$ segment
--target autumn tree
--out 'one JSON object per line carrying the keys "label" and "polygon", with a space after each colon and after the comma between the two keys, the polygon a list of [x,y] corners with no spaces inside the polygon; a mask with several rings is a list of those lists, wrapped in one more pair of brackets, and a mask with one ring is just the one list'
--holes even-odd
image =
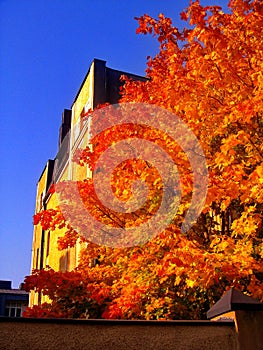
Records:
{"label": "autumn tree", "polygon": [[[147,139],[163,148],[179,164],[182,187],[182,201],[178,213],[164,231],[143,244],[122,248],[107,247],[89,242],[76,271],[63,273],[46,270],[36,271],[26,279],[27,288],[40,290],[51,298],[50,304],[27,310],[26,315],[73,317],[91,317],[139,319],[161,319],[204,318],[207,310],[228,288],[234,287],[263,301],[263,273],[262,269],[263,247],[262,237],[263,189],[263,92],[263,42],[261,32],[263,20],[263,7],[261,1],[230,0],[228,13],[224,13],[219,6],[201,6],[199,1],[193,1],[181,15],[181,19],[187,23],[182,31],[173,26],[171,19],[161,14],[155,19],[147,15],[137,18],[139,25],[137,33],[155,36],[161,45],[157,56],[148,58],[147,81],[141,82],[125,79],[122,95],[122,102],[143,103],[161,107],[180,118],[193,132],[203,149],[209,173],[209,182],[205,205],[196,223],[184,235],[180,230],[191,196],[193,181],[189,163],[176,141],[144,126],[109,129],[102,135],[91,140],[92,148],[88,148],[75,155],[75,161],[94,169],[96,162],[109,145],[127,137],[139,137]],[[116,195],[124,201],[131,195],[130,190],[132,181],[141,178],[148,183],[149,197],[142,208],[127,214],[113,212],[100,203],[94,190],[92,179],[78,182],[78,187],[85,205],[97,219],[114,227],[128,227],[133,224],[138,225],[153,216],[158,209],[158,199],[163,194],[159,173],[146,161],[134,160],[121,163],[115,170],[112,185]],[[59,208],[48,211],[44,211],[35,216],[35,223],[51,229],[69,225]],[[60,243],[61,249],[74,245],[80,233],[69,226],[68,231]],[[90,268],[88,259],[98,256],[99,250],[100,264]],[[63,184],[63,190],[58,185],[57,190],[63,194],[69,184]]]}

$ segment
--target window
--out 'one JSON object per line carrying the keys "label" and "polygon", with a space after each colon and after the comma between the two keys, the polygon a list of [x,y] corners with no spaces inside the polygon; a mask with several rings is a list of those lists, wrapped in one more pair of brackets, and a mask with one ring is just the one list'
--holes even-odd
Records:
{"label": "window", "polygon": [[26,306],[27,305],[25,302],[17,301],[8,301],[6,302],[5,311],[5,316],[10,317],[20,317],[22,316],[22,312]]}
{"label": "window", "polygon": [[38,209],[38,211],[40,211],[43,205],[43,192],[42,192],[39,198]]}
{"label": "window", "polygon": [[46,256],[49,256],[50,246],[50,231],[48,231],[47,238],[47,245],[46,252]]}
{"label": "window", "polygon": [[39,248],[37,248],[36,257],[35,265],[35,269],[38,269],[39,265]]}

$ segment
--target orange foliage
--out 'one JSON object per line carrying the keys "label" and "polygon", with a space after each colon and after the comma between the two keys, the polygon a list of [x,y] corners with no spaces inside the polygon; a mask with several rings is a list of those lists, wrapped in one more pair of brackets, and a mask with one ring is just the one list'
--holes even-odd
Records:
{"label": "orange foliage", "polygon": [[[122,102],[143,102],[163,107],[180,117],[193,131],[203,148],[209,169],[209,185],[206,205],[196,224],[184,235],[180,233],[180,226],[187,203],[191,181],[188,161],[182,156],[177,158],[182,173],[183,191],[181,211],[166,230],[142,246],[123,249],[99,247],[91,243],[83,253],[78,270],[62,274],[50,270],[35,272],[26,279],[28,289],[38,288],[51,297],[52,304],[26,310],[29,316],[57,315],[65,317],[92,317],[142,319],[157,319],[204,318],[207,310],[228,288],[235,287],[250,295],[263,300],[263,272],[262,265],[263,253],[262,230],[263,196],[263,44],[262,34],[263,8],[261,1],[230,0],[230,13],[224,13],[219,6],[202,7],[196,0],[181,14],[181,19],[188,22],[188,27],[181,31],[172,25],[172,21],[161,13],[156,20],[147,15],[138,18],[139,27],[137,33],[154,35],[160,43],[160,51],[156,56],[148,59],[147,81],[141,82],[125,79]],[[135,214],[128,215],[112,213],[98,203],[90,180],[79,184],[80,188],[85,188],[83,197],[94,216],[110,225],[130,226],[134,220],[145,221],[159,206],[152,199],[159,195],[160,187],[152,187],[148,204]],[[146,178],[149,174],[146,163],[141,162],[131,164],[121,164],[116,171],[113,183],[116,195],[125,200],[130,193],[125,191],[125,186],[138,177]],[[92,153],[89,149],[76,156],[76,160],[93,168],[97,159],[112,142],[128,136],[120,127],[94,141]],[[45,230],[68,225],[58,210],[50,210],[36,215],[34,224],[41,224]],[[157,142],[157,136],[148,130],[133,130],[130,126],[128,137],[134,137],[134,132],[141,132],[141,137]],[[63,247],[75,244],[77,234],[69,226]],[[91,256],[96,256],[96,249],[100,249],[100,266],[89,267],[88,262]],[[161,145],[168,152],[175,150],[180,154],[176,144],[170,142]],[[158,173],[152,172],[149,178],[154,178],[158,182]],[[70,308],[61,299],[68,297]]]}

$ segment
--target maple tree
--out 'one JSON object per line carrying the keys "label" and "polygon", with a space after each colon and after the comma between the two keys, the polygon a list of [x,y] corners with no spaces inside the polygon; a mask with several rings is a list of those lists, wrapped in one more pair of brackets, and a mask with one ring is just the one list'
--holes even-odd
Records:
{"label": "maple tree", "polygon": [[[191,196],[193,181],[189,163],[177,143],[168,138],[161,142],[159,133],[146,127],[117,127],[109,130],[92,140],[92,151],[88,148],[75,155],[75,161],[94,169],[96,162],[109,145],[128,136],[145,138],[159,145],[175,158],[181,174],[182,196],[178,214],[165,230],[142,245],[123,248],[113,248],[94,244],[91,239],[83,249],[78,268],[70,272],[56,272],[51,269],[36,271],[26,278],[27,290],[33,289],[49,296],[51,303],[27,309],[25,316],[58,317],[148,319],[159,319],[204,318],[207,310],[229,287],[234,287],[263,301],[263,241],[262,217],[263,213],[263,55],[263,42],[261,31],[263,20],[263,6],[261,1],[231,0],[229,4],[230,13],[224,13],[219,6],[201,6],[199,1],[193,1],[180,17],[188,24],[182,31],[175,27],[170,19],[161,14],[155,19],[147,15],[137,18],[139,25],[137,33],[154,35],[160,43],[159,53],[154,58],[148,57],[147,82],[135,81],[126,78],[122,93],[122,102],[141,102],[162,107],[176,115],[188,125],[199,141],[204,152],[209,172],[208,192],[203,210],[197,221],[186,234],[182,234],[180,227]],[[124,201],[131,197],[130,184],[140,177],[149,185],[149,197],[141,208],[128,214],[118,213],[107,208],[99,202],[91,179],[77,182],[82,200],[96,218],[113,227],[126,227],[146,221],[158,210],[158,202],[163,190],[158,172],[145,161],[134,160],[130,162],[123,162],[115,169],[112,184],[116,196]],[[69,228],[59,242],[61,250],[75,245],[80,234],[71,227],[58,207],[35,214],[35,224],[42,225],[44,229],[54,230],[63,227]],[[99,264],[90,267],[90,259],[99,256]],[[59,186],[55,189],[63,194],[69,184],[63,183],[63,191]]]}

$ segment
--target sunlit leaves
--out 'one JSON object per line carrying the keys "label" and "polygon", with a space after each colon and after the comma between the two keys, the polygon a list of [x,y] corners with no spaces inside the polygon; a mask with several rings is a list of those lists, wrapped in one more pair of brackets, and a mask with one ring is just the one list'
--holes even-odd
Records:
{"label": "sunlit leaves", "polygon": [[[61,315],[72,318],[73,313],[66,313],[63,303],[58,304],[58,296],[67,295],[72,308],[79,317],[89,317],[90,313],[75,306],[80,297],[81,308],[88,301],[85,310],[96,309],[96,317],[115,318],[166,319],[187,318],[203,318],[211,305],[230,287],[235,287],[259,299],[263,300],[263,230],[262,226],[263,198],[263,43],[262,35],[263,9],[261,1],[231,0],[229,4],[231,12],[226,14],[217,6],[202,7],[198,1],[194,1],[181,15],[182,20],[187,21],[187,28],[180,30],[173,25],[170,19],[161,14],[157,19],[145,15],[137,19],[139,26],[136,33],[152,34],[160,42],[160,50],[156,57],[148,57],[147,82],[135,82],[126,78],[122,94],[122,102],[144,102],[164,107],[178,116],[190,127],[202,145],[209,168],[209,187],[206,205],[196,225],[185,235],[180,234],[180,226],[191,195],[192,175],[188,161],[180,148],[168,138],[162,143],[156,130],[141,127],[135,130],[129,125],[128,132],[120,127],[113,132],[108,131],[94,141],[92,147],[75,154],[75,160],[93,169],[98,158],[111,143],[126,137],[141,137],[155,142],[166,150],[178,163],[183,190],[183,199],[176,218],[166,230],[143,246],[126,249],[116,249],[100,247],[90,243],[82,252],[78,270],[66,274],[65,291],[62,287],[63,274],[52,271],[35,273],[27,279],[28,289],[40,289],[52,299],[52,305],[30,310],[27,315]],[[153,170],[149,171],[147,163],[142,161],[122,162],[112,176],[112,188],[118,199],[127,200],[131,195],[131,182],[141,177],[150,184],[150,198],[147,204],[151,214],[158,208],[153,196],[160,195],[161,181],[159,174]],[[98,203],[90,181],[78,183],[83,200],[94,216],[113,225],[130,225],[134,217],[121,215],[114,216]],[[66,235],[59,241],[62,248],[74,245],[79,235],[70,228],[59,211],[55,208],[35,215],[35,224],[41,224],[44,229],[67,228]],[[142,210],[137,212],[138,224],[148,217]],[[90,259],[99,257],[100,265],[90,267]],[[81,289],[82,295],[74,294],[74,288]]]}

